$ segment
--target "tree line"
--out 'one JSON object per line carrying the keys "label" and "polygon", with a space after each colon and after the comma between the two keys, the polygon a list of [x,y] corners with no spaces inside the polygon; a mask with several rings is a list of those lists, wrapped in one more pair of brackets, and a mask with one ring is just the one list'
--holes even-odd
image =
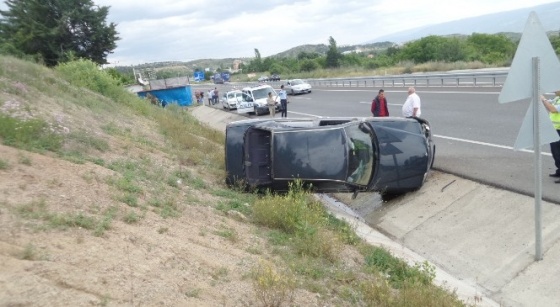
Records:
{"label": "tree line", "polygon": [[[255,58],[243,67],[245,72],[263,72],[267,71],[273,74],[287,74],[309,72],[318,69],[327,69],[343,67],[360,67],[372,70],[385,67],[391,67],[406,62],[417,64],[432,62],[480,62],[489,66],[509,66],[512,61],[520,38],[510,37],[504,33],[494,34],[473,33],[472,35],[439,36],[433,35],[399,45],[395,45],[381,50],[373,50],[343,54],[339,52],[335,40],[330,36],[327,54],[322,54],[311,52],[300,52],[295,58],[272,56],[262,59],[259,52],[255,48]],[[557,54],[560,54],[560,38],[557,34],[550,37],[551,42]]]}

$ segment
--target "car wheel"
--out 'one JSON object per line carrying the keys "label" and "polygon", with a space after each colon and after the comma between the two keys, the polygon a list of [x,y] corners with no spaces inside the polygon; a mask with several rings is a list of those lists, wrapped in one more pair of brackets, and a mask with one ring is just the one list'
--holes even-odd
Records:
{"label": "car wheel", "polygon": [[291,91],[291,95],[295,95],[295,93],[293,89]]}
{"label": "car wheel", "polygon": [[260,116],[260,114],[257,107],[254,107],[254,112],[256,116]]}

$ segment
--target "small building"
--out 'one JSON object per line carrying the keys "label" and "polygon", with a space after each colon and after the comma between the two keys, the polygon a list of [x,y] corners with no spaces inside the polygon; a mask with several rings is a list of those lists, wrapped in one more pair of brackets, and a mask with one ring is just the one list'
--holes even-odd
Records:
{"label": "small building", "polygon": [[173,78],[157,80],[150,80],[148,84],[144,86],[143,90],[136,92],[141,97],[146,98],[149,94],[156,97],[160,101],[162,105],[166,105],[174,103],[178,104],[180,106],[190,106],[193,102],[193,96],[188,77],[176,77],[178,78]]}

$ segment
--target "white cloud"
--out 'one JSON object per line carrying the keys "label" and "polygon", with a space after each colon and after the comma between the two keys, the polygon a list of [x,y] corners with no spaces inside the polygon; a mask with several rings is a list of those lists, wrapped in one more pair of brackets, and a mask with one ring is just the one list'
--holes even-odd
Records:
{"label": "white cloud", "polygon": [[[275,54],[303,44],[328,44],[328,38],[332,36],[338,45],[357,44],[373,40],[379,37],[409,29],[460,19],[554,2],[550,0],[487,0],[453,1],[429,0],[416,1],[402,0],[258,0],[119,0],[92,0],[96,5],[110,6],[108,21],[116,23],[120,38],[117,49],[108,58],[109,62],[120,65],[128,65],[149,62],[174,60],[185,61],[192,59],[250,57],[254,56],[254,48],[258,49],[263,57]],[[0,2],[0,9],[5,9],[5,4]]]}

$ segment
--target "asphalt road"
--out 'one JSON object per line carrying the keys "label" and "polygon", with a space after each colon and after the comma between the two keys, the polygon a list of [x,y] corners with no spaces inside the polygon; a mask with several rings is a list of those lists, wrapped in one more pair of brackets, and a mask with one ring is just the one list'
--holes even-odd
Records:
{"label": "asphalt road", "polygon": [[[485,87],[433,87],[425,88],[417,87],[417,91],[422,101],[422,117],[430,121],[436,146],[435,169],[494,186],[530,196],[534,195],[535,183],[534,154],[532,150],[517,151],[513,149],[521,124],[529,106],[529,101],[502,104],[498,103],[498,96],[501,88]],[[378,89],[368,88],[328,88],[314,87],[312,93],[294,96],[289,96],[288,116],[296,117],[319,116],[371,116],[370,104]],[[555,170],[548,144],[541,147],[542,155],[542,183],[544,200],[560,204],[559,184],[555,184],[553,179],[547,175]],[[384,88],[389,105],[390,116],[401,116],[401,107],[407,96],[406,88]],[[231,85],[217,86],[222,91],[229,89]]]}

